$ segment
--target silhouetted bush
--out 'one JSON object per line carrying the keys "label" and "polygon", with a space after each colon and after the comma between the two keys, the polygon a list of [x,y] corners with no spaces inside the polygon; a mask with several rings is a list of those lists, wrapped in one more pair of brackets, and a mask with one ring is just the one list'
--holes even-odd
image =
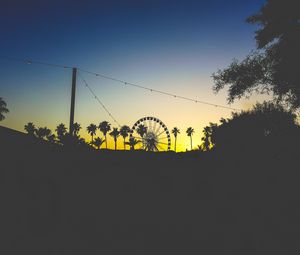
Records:
{"label": "silhouetted bush", "polygon": [[239,113],[233,113],[232,117],[228,119],[221,119],[221,125],[212,124],[204,129],[205,136],[203,140],[204,147],[208,148],[212,146],[216,149],[223,151],[234,151],[238,153],[247,152],[252,152],[252,153],[264,151],[273,153],[282,154],[295,149],[298,145],[299,138],[300,138],[299,127],[296,123],[296,114],[286,110],[280,105],[268,102],[265,102],[261,104],[256,104],[252,110],[246,111]]}

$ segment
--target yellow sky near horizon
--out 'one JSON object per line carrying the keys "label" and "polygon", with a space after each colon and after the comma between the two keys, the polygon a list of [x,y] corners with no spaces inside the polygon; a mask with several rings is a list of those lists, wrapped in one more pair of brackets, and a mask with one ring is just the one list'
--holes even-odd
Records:
{"label": "yellow sky near horizon", "polygon": [[[197,148],[201,144],[202,132],[203,128],[211,123],[218,123],[221,118],[230,118],[231,110],[184,100],[128,86],[111,81],[103,80],[98,77],[81,74],[102,102],[120,124],[132,127],[137,120],[144,117],[155,117],[161,120],[168,128],[170,133],[173,127],[179,128],[182,132],[178,135],[177,146],[178,151],[190,150],[190,140],[185,132],[188,127],[193,127],[195,131],[193,138],[193,148]],[[43,73],[39,73],[38,77],[32,76],[30,81],[22,80],[20,76],[11,77],[6,85],[10,86],[10,90],[1,95],[5,100],[10,111],[6,119],[0,124],[24,132],[24,125],[29,122],[33,122],[36,127],[47,127],[54,131],[57,124],[64,123],[68,128],[69,122],[71,79],[70,73],[65,70],[57,70],[51,77],[46,69]],[[149,71],[145,74],[138,74],[136,79],[128,77],[128,79],[137,80],[137,83],[155,89],[215,104],[241,109],[249,109],[255,103],[269,98],[264,95],[254,95],[249,99],[238,100],[229,106],[226,101],[227,93],[225,89],[216,94],[212,91],[213,81],[209,75],[193,70],[188,72],[158,74]],[[80,123],[82,128],[79,134],[89,142],[90,138],[85,128],[92,123],[97,125],[105,120],[111,123],[113,127],[117,127],[109,116],[91,94],[78,76],[77,82],[75,112],[75,122]],[[113,138],[108,137],[109,148],[114,148]],[[118,139],[118,148],[123,148],[122,139]],[[171,148],[174,149],[174,140],[171,134],[172,142]],[[146,82],[138,83],[138,77]],[[103,137],[99,130],[97,136]],[[122,74],[116,74],[116,77],[122,77]]]}
{"label": "yellow sky near horizon", "polygon": [[[201,139],[203,135],[202,129],[211,122],[214,123],[218,123],[221,118],[228,118],[232,115],[230,110],[204,105],[202,105],[171,98],[167,98],[160,95],[155,95],[154,97],[165,100],[160,101],[156,101],[159,106],[155,111],[142,109],[137,109],[135,114],[123,116],[119,119],[121,125],[124,124],[130,127],[140,118],[149,116],[156,117],[163,121],[166,125],[171,135],[171,150],[174,150],[174,137],[171,133],[172,128],[176,126],[180,129],[180,133],[177,138],[177,152],[190,150],[190,139],[186,134],[186,129],[189,127],[193,127],[195,132],[192,138],[193,140],[193,149],[197,149],[202,142]],[[42,114],[32,115],[30,119],[29,117],[24,115],[18,115],[16,118],[17,113],[15,107],[9,107],[10,111],[6,119],[2,121],[1,125],[24,132],[24,125],[29,122],[33,122],[38,127],[44,127],[46,126],[54,132],[56,126],[60,123],[64,123],[68,127],[68,113],[68,109],[64,109],[64,120],[56,122],[55,115],[50,115],[49,118],[45,118]],[[92,123],[98,125],[101,121],[106,120],[112,123],[102,110],[100,121],[96,121],[93,114],[87,114],[87,111],[96,112],[91,107],[99,108],[99,105],[93,104],[88,106],[89,109],[81,109],[78,107],[82,106],[82,102],[79,101],[76,107],[75,120],[80,123],[82,128],[79,133],[88,143],[91,139],[91,137],[87,132],[86,127]],[[235,108],[237,106],[244,110],[250,109],[254,103],[263,101],[268,98],[265,96],[256,95],[250,99],[242,99],[235,104]],[[114,149],[114,142],[112,137],[108,135],[108,149]],[[117,146],[118,149],[123,149],[123,138],[119,136]],[[95,137],[99,137],[103,138],[103,135],[98,129]],[[118,127],[112,124],[111,127]],[[43,109],[43,105],[41,108],[37,112]],[[171,107],[167,105],[171,103]],[[145,112],[144,116],[141,112]],[[126,118],[128,121],[124,122]],[[104,148],[105,144],[101,146]]]}

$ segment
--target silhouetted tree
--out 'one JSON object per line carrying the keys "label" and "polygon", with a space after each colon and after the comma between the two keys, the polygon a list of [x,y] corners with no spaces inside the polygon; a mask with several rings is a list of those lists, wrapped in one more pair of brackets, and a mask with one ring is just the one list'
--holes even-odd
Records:
{"label": "silhouetted tree", "polygon": [[118,128],[113,128],[113,129],[112,133],[111,131],[109,135],[113,137],[115,146],[115,151],[117,148],[117,138],[119,137],[120,133],[118,130]]}
{"label": "silhouetted tree", "polygon": [[219,71],[213,75],[215,84],[213,89],[217,92],[227,86],[229,86],[228,95],[228,101],[231,102],[244,96],[251,95],[252,92],[266,93],[273,92],[274,98],[278,101],[285,102],[294,109],[300,106],[300,81],[299,70],[300,48],[300,21],[299,2],[294,0],[278,1],[272,0],[268,0],[266,4],[261,8],[260,12],[248,18],[248,22],[260,26],[256,33],[257,51],[247,56],[245,60],[239,62],[236,60],[227,68]]}
{"label": "silhouetted tree", "polygon": [[135,145],[136,145],[142,141],[139,141],[134,138],[134,137],[130,137],[128,142],[125,143],[130,146],[130,150],[134,150],[135,149]]}
{"label": "silhouetted tree", "polygon": [[101,146],[105,141],[105,140],[99,137],[95,138],[91,143],[93,145],[99,150]]}
{"label": "silhouetted tree", "polygon": [[35,136],[36,129],[35,125],[31,122],[27,123],[24,127],[24,130],[29,134],[27,135],[34,136]]}
{"label": "silhouetted tree", "polygon": [[79,123],[75,122],[73,125],[74,134],[76,137],[81,129],[81,127]]}
{"label": "silhouetted tree", "polygon": [[155,139],[151,138],[147,139],[146,140],[146,141],[144,145],[144,150],[147,151],[159,151],[157,141],[156,143]]}
{"label": "silhouetted tree", "polygon": [[45,127],[44,129],[45,129],[44,133],[45,131],[45,137],[47,138],[52,135],[52,132],[49,128]]}
{"label": "silhouetted tree", "polygon": [[7,105],[5,101],[0,97],[0,121],[4,120],[5,118],[4,114],[9,112],[8,108],[7,110]]}
{"label": "silhouetted tree", "polygon": [[99,125],[99,129],[103,134],[105,138],[106,148],[107,150],[107,133],[111,130],[111,126],[109,122],[105,121],[101,122]]}
{"label": "silhouetted tree", "polygon": [[120,134],[123,138],[124,142],[124,151],[126,148],[126,143],[125,141],[128,136],[131,131],[130,127],[125,125],[121,127],[120,130]]}
{"label": "silhouetted tree", "polygon": [[272,151],[279,151],[283,152],[291,149],[299,142],[293,142],[299,139],[299,127],[296,123],[296,115],[289,111],[285,110],[283,106],[269,102],[265,102],[261,104],[256,104],[252,110],[247,111],[243,111],[240,113],[233,113],[231,118],[226,119],[222,119],[220,125],[214,124],[210,124],[210,126],[205,128],[209,131],[205,133],[208,147],[214,146],[218,149],[229,152],[234,150],[240,153],[243,151],[263,151],[264,153],[268,153]]}
{"label": "silhouetted tree", "polygon": [[176,153],[177,139],[177,135],[180,134],[180,130],[176,127],[175,127],[171,130],[173,131],[171,131],[175,138],[175,142],[174,149]]}
{"label": "silhouetted tree", "polygon": [[36,130],[36,134],[39,139],[41,139],[45,136],[43,128],[37,128]]}
{"label": "silhouetted tree", "polygon": [[[217,125],[212,123],[210,123],[210,125],[206,127],[204,127],[203,132],[204,136],[201,138],[202,142],[201,146],[198,148],[208,152],[213,146],[213,144],[211,140],[211,136],[214,129]],[[225,119],[222,118],[221,121],[221,123],[224,123]]]}
{"label": "silhouetted tree", "polygon": [[147,127],[142,124],[140,124],[137,128],[137,130],[136,130],[139,135],[143,138],[144,136],[147,132]]}
{"label": "silhouetted tree", "polygon": [[36,130],[36,134],[39,139],[44,139],[48,136],[51,135],[51,130],[46,127],[41,127]]}
{"label": "silhouetted tree", "polygon": [[51,134],[47,136],[47,140],[52,144],[54,144],[56,142],[56,138],[55,134]]}
{"label": "silhouetted tree", "polygon": [[189,127],[186,131],[187,136],[191,137],[190,138],[191,148],[192,151],[192,136],[194,133],[194,129],[191,127]]}
{"label": "silhouetted tree", "polygon": [[96,133],[97,127],[95,124],[90,124],[87,128],[88,133],[91,135],[91,142],[93,142],[93,137]]}
{"label": "silhouetted tree", "polygon": [[65,147],[71,148],[77,148],[79,147],[88,149],[90,146],[85,141],[85,140],[78,135],[74,133],[72,136],[70,133],[65,133],[64,135],[59,138],[59,142]]}
{"label": "silhouetted tree", "polygon": [[58,125],[55,130],[59,139],[60,139],[64,136],[66,135],[67,131],[67,129],[63,123],[62,123]]}

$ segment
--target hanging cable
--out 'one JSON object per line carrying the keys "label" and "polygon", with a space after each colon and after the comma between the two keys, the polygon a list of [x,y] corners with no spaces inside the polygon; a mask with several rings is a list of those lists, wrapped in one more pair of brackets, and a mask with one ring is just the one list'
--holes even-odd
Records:
{"label": "hanging cable", "polygon": [[176,98],[182,99],[184,100],[193,102],[207,105],[217,107],[231,110],[236,111],[241,111],[241,109],[234,108],[227,106],[211,103],[204,101],[196,99],[194,99],[167,92],[147,87],[137,84],[128,82],[124,80],[117,79],[109,76],[98,73],[92,72],[79,68],[80,71],[99,77],[117,82],[130,86],[135,87],[157,93],[165,95]]}
{"label": "hanging cable", "polygon": [[72,67],[68,66],[67,66],[56,64],[49,63],[45,62],[37,61],[29,59],[25,59],[10,57],[4,56],[0,56],[1,59],[6,59],[12,61],[19,62],[27,64],[32,64],[43,65],[53,67],[67,69],[72,69]]}
{"label": "hanging cable", "polygon": [[79,76],[84,83],[84,85],[90,92],[96,100],[106,112],[113,121],[115,123],[120,127],[122,126],[119,123],[106,107],[102,102],[91,88],[87,82],[82,76],[79,72],[78,74]]}
{"label": "hanging cable", "polygon": [[[79,70],[86,73],[99,77],[109,80],[124,84],[125,85],[134,87],[142,89],[164,95],[184,100],[202,104],[230,110],[235,111],[241,111],[241,109],[239,109],[231,107],[213,103],[208,102],[183,96],[151,88],[137,84],[128,82],[124,80],[119,79],[105,75],[99,73],[93,72],[79,68],[76,68]],[[37,61],[28,59],[12,58],[13,57],[0,56],[0,58],[9,60],[13,61],[22,62],[28,64],[33,64],[44,65],[54,67],[69,69],[72,69],[73,67],[50,63]]]}

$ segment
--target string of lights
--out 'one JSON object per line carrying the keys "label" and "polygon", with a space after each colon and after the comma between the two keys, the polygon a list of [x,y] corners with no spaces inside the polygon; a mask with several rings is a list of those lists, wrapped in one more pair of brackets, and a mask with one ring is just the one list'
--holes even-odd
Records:
{"label": "string of lights", "polygon": [[193,102],[207,105],[211,106],[218,107],[235,111],[241,111],[241,109],[234,108],[227,106],[211,103],[204,101],[196,99],[194,99],[178,95],[163,91],[147,87],[137,84],[118,79],[105,75],[98,73],[92,72],[79,68],[80,71],[106,79],[121,83],[125,85],[135,87],[149,91],[173,97]]}
{"label": "string of lights", "polygon": [[92,89],[87,82],[82,76],[79,72],[78,74],[79,76],[84,83],[84,85],[90,92],[94,98],[101,106],[106,112],[113,121],[114,122],[120,127],[122,126],[119,123],[106,107],[98,97]]}
{"label": "string of lights", "polygon": [[[76,68],[80,71],[83,72],[99,77],[109,80],[117,82],[127,86],[130,86],[145,90],[156,93],[188,101],[201,104],[207,105],[230,110],[235,111],[241,111],[241,109],[239,109],[231,107],[213,103],[208,102],[183,96],[164,91],[151,88],[134,83],[129,82],[109,76],[94,72],[93,72],[79,68]],[[28,64],[35,64],[48,66],[52,67],[68,69],[72,69],[73,67],[62,65],[33,60],[29,59],[25,59],[9,57],[5,56],[0,56],[0,58],[8,60],[20,62]]]}
{"label": "string of lights", "polygon": [[0,56],[1,59],[4,59],[16,62],[19,62],[27,64],[34,64],[47,66],[59,68],[68,69],[72,69],[72,67],[63,65],[50,63],[39,61],[28,59],[24,59],[11,57],[5,56]]}

